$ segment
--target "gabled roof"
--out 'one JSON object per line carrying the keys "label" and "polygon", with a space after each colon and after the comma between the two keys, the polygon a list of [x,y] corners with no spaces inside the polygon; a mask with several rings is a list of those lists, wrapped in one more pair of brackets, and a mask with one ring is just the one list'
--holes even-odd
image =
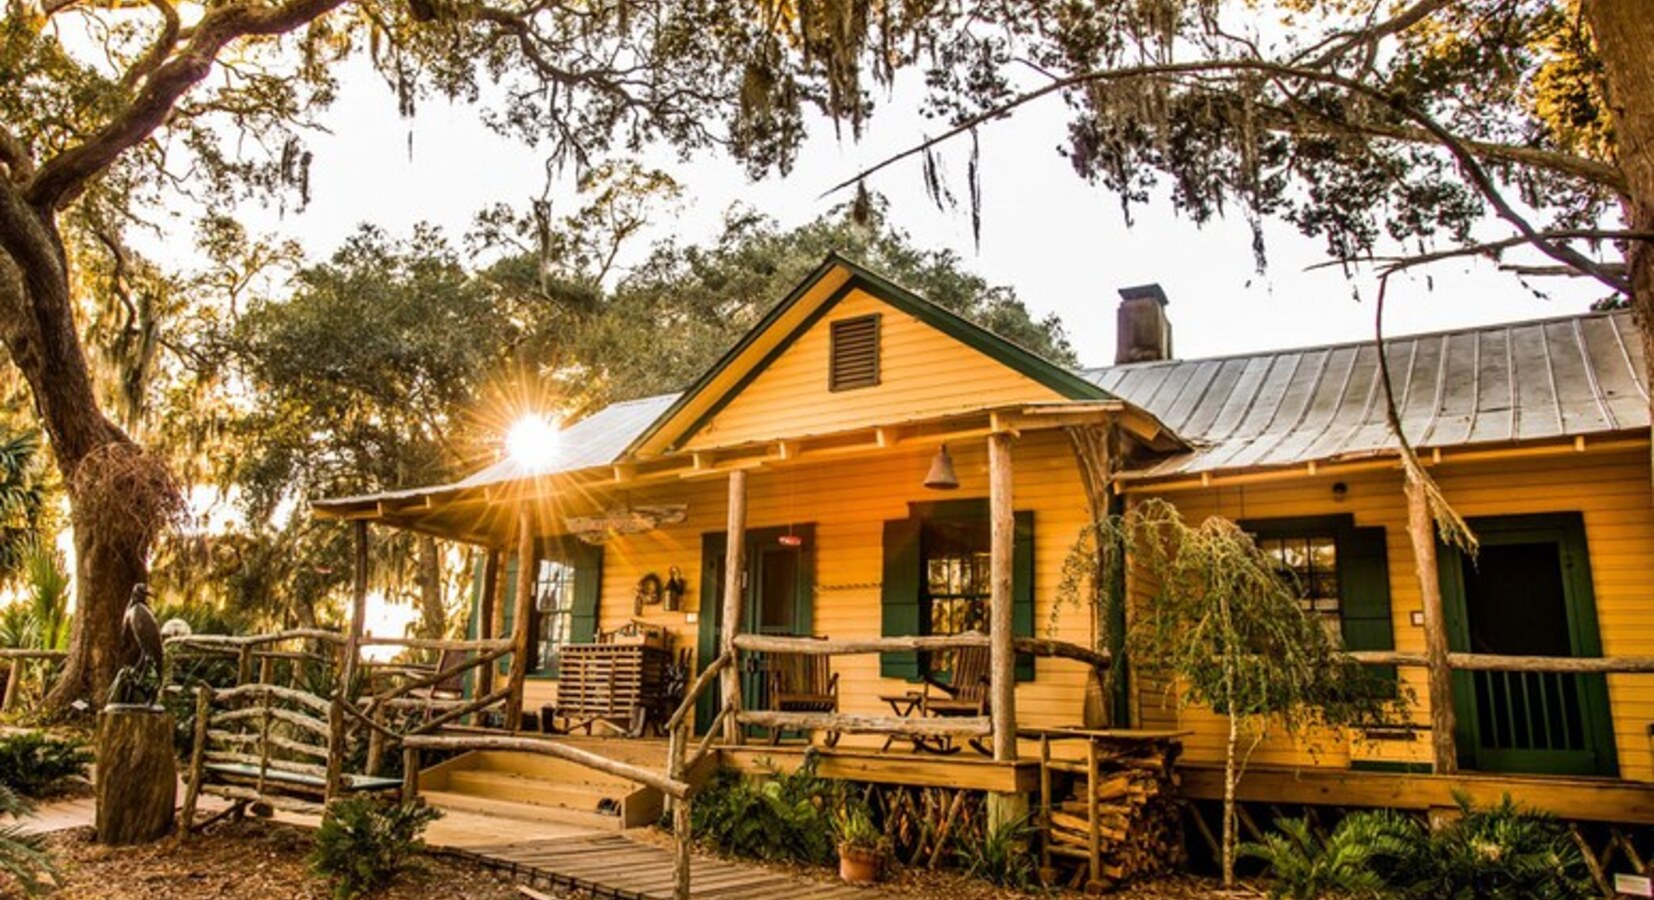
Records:
{"label": "gabled roof", "polygon": [[[1567,438],[1648,429],[1649,398],[1642,344],[1629,312],[1588,314],[1387,339],[1388,362],[1404,431],[1417,448],[1435,448]],[[1392,451],[1397,447],[1387,428],[1376,347],[1364,342],[1207,359],[1134,364],[1095,369],[1085,373],[1094,383],[1152,414],[1197,448],[1131,474],[1145,478],[1246,468],[1282,466]]]}
{"label": "gabled roof", "polygon": [[1112,396],[1092,382],[921,297],[878,274],[833,252],[820,265],[752,328],[625,449],[627,458],[651,457],[678,448],[834,306],[851,292],[858,289],[924,322],[1071,400],[1108,400]]}

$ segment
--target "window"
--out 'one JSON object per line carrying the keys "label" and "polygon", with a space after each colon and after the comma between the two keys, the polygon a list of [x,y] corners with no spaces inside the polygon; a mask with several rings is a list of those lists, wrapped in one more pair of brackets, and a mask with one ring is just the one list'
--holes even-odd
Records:
{"label": "window", "polygon": [[[921,535],[922,570],[924,574],[921,597],[921,629],[923,634],[942,635],[989,630],[988,612],[991,593],[990,536],[986,521],[977,520],[933,520],[924,522]],[[952,653],[930,653],[924,670],[932,674],[949,672],[952,667]]]}
{"label": "window", "polygon": [[879,385],[879,314],[837,320],[831,323],[830,342],[829,390],[836,391]]}
{"label": "window", "polygon": [[1338,540],[1335,532],[1280,535],[1255,535],[1258,546],[1275,564],[1277,569],[1298,591],[1302,607],[1308,615],[1320,622],[1335,644],[1342,646],[1342,607],[1338,568]]}
{"label": "window", "polygon": [[557,664],[560,648],[571,641],[573,623],[575,568],[560,561],[541,559],[534,584],[534,600],[533,637],[536,646],[532,670],[536,672],[554,671]]}

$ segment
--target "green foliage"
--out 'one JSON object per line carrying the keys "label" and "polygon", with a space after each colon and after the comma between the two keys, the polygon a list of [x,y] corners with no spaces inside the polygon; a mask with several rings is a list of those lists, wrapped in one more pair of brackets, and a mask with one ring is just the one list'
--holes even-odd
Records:
{"label": "green foliage", "polygon": [[1027,889],[1037,884],[1036,857],[1029,849],[1038,837],[1038,829],[1032,825],[1026,816],[985,827],[980,835],[970,837],[961,842],[957,850],[958,858],[967,875],[986,880],[998,886],[1019,889]]}
{"label": "green foliage", "polygon": [[0,434],[0,585],[4,585],[25,570],[27,561],[34,549],[50,541],[46,526],[45,490],[39,456],[40,444],[39,435],[31,431],[8,435]]}
{"label": "green foliage", "polygon": [[315,834],[315,848],[307,859],[314,872],[331,880],[335,897],[344,900],[365,895],[388,885],[423,848],[422,834],[430,823],[441,817],[441,811],[422,803],[386,804],[369,797],[354,797],[337,802],[330,806]]}
{"label": "green foliage", "polygon": [[1286,900],[1314,900],[1325,897],[1367,898],[1386,895],[1388,888],[1386,873],[1395,874],[1397,861],[1412,859],[1424,835],[1418,821],[1393,811],[1366,811],[1348,814],[1324,840],[1313,832],[1307,818],[1280,819],[1274,824],[1278,830],[1265,835],[1261,842],[1240,844],[1238,855],[1262,860],[1267,866],[1271,880],[1270,897]]}
{"label": "green foliage", "polygon": [[1408,897],[1423,900],[1443,898],[1533,898],[1537,900],[1562,900],[1595,895],[1582,857],[1563,824],[1547,814],[1517,806],[1507,794],[1497,806],[1476,810],[1466,796],[1457,796],[1461,818],[1429,835],[1424,847],[1395,872],[1392,880]]}
{"label": "green foliage", "polygon": [[14,731],[0,736],[0,785],[26,797],[42,797],[54,791],[66,778],[86,775],[87,768],[93,761],[93,753],[78,742],[52,736],[40,731]]}
{"label": "green foliage", "polygon": [[1570,900],[1594,895],[1583,858],[1562,824],[1543,812],[1520,808],[1507,796],[1493,808],[1477,809],[1461,794],[1458,799],[1460,817],[1431,832],[1416,819],[1391,811],[1358,812],[1345,817],[1324,841],[1313,834],[1304,819],[1285,819],[1261,842],[1242,846],[1241,853],[1264,861],[1272,878],[1271,896],[1294,900],[1324,897],[1400,897],[1412,900],[1465,900],[1535,898]]}
{"label": "green foliage", "polygon": [[757,859],[824,865],[834,860],[833,783],[815,776],[815,760],[812,754],[798,770],[785,774],[777,772],[767,779],[749,778],[731,770],[721,770],[697,797],[692,807],[692,833],[701,841],[726,854]]}
{"label": "green foliage", "polygon": [[871,811],[864,802],[847,797],[832,811],[831,824],[835,840],[841,847],[845,846],[868,851],[886,851],[889,847],[889,839],[875,823]]}
{"label": "green foliage", "polygon": [[[27,893],[31,895],[45,892],[51,885],[42,878],[55,873],[42,835],[25,833],[19,823],[0,825],[0,876],[8,876]],[[32,814],[33,808],[27,799],[0,783],[0,817],[20,818]]]}

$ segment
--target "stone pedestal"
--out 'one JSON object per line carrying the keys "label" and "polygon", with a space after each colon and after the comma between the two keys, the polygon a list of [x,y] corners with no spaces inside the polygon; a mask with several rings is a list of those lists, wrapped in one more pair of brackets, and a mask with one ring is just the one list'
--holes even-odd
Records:
{"label": "stone pedestal", "polygon": [[174,716],[159,707],[111,704],[99,714],[97,738],[96,803],[96,838],[101,843],[115,845],[147,843],[172,833],[177,789],[177,765],[174,750]]}

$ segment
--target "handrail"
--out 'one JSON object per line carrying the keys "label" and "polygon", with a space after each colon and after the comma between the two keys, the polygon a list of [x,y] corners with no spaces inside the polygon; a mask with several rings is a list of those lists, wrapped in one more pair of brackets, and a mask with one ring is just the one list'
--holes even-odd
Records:
{"label": "handrail", "polygon": [[314,639],[343,644],[346,638],[341,633],[324,629],[291,629],[284,631],[251,635],[196,634],[177,636],[165,639],[166,645],[196,645],[203,649],[216,649],[220,647],[237,648],[300,639]]}
{"label": "handrail", "polygon": [[380,637],[365,633],[359,641],[359,646],[398,646],[419,649],[450,650],[462,650],[466,651],[483,650],[510,649],[514,642],[509,638],[485,639],[447,639],[404,637]]}
{"label": "handrail", "polygon": [[419,750],[500,750],[535,753],[565,760],[653,788],[677,800],[687,799],[691,792],[690,786],[678,780],[660,775],[650,770],[565,744],[529,738],[487,735],[445,736],[410,735],[403,739],[404,747]]}
{"label": "handrail", "polygon": [[0,648],[0,660],[11,659],[29,660],[34,659],[59,659],[67,657],[67,651],[19,648]]}
{"label": "handrail", "polygon": [[[1559,657],[1450,652],[1445,659],[1449,669],[1463,671],[1524,671],[1569,674],[1617,674],[1654,673],[1654,657]],[[1424,654],[1392,651],[1347,651],[1344,655],[1362,665],[1392,665],[1412,667],[1429,667],[1429,660]]]}
{"label": "handrail", "polygon": [[736,649],[753,652],[788,653],[823,655],[860,655],[891,652],[930,651],[975,647],[989,647],[989,637],[979,632],[965,632],[960,634],[929,636],[906,636],[848,639],[837,639],[749,634],[737,634],[734,639]]}
{"label": "handrail", "polygon": [[719,655],[713,662],[704,669],[685,692],[685,696],[664,727],[665,731],[669,733],[678,729],[683,723],[688,714],[694,707],[700,695],[721,670],[734,662],[729,653]]}

